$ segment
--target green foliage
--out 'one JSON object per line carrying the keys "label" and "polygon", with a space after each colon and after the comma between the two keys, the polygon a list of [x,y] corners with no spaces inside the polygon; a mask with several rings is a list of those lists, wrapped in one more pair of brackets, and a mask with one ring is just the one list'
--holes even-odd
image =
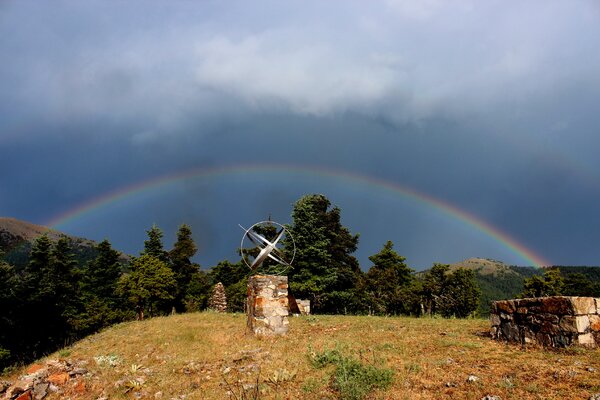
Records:
{"label": "green foliage", "polygon": [[207,273],[198,269],[191,277],[187,289],[186,296],[184,300],[185,311],[190,312],[204,310],[207,306],[210,288],[211,286],[209,277]]}
{"label": "green foliage", "polygon": [[131,268],[131,272],[122,276],[118,285],[118,291],[128,299],[131,304],[135,307],[139,319],[143,319],[145,310],[147,310],[152,314],[160,313],[164,314],[168,312],[168,302],[174,298],[173,293],[176,287],[176,282],[172,271],[165,262],[158,258],[147,254],[133,260]]}
{"label": "green foliage", "polygon": [[546,269],[543,276],[535,275],[525,280],[524,285],[524,290],[520,297],[539,297],[561,295],[564,287],[564,281],[562,276],[560,270],[556,268]]}
{"label": "green foliage", "polygon": [[477,312],[479,316],[489,316],[492,301],[507,299],[511,299],[517,297],[523,290],[524,277],[518,274],[502,271],[497,274],[482,274],[476,273],[476,279],[481,291],[481,296]]}
{"label": "green foliage", "polygon": [[37,239],[33,245],[30,261],[20,277],[14,277],[13,292],[13,305],[10,317],[11,333],[6,340],[7,344],[2,346],[11,351],[11,356],[17,359],[23,357],[27,358],[64,345],[73,341],[80,335],[82,307],[80,292],[80,276],[78,267],[67,239],[63,237],[53,246],[49,238],[44,235]]}
{"label": "green foliage", "polygon": [[217,282],[221,282],[226,287],[237,283],[247,277],[248,273],[250,272],[247,266],[241,261],[234,264],[226,260],[225,260],[218,263],[216,266],[212,267],[208,274],[212,285],[216,284]]}
{"label": "green foliage", "polygon": [[[305,196],[297,201],[292,212],[293,224],[287,227],[294,239],[296,247],[296,256],[294,260],[294,268],[289,272],[290,288],[293,294],[298,298],[307,298],[311,300],[312,307],[316,312],[335,313],[340,313],[344,311],[344,305],[339,303],[337,299],[350,297],[362,273],[355,257],[350,255],[356,250],[358,242],[358,235],[353,235],[341,224],[340,209],[336,207],[330,208],[331,203],[325,196],[314,194]],[[292,242],[289,237],[284,241],[285,249],[291,259]]]}
{"label": "green foliage", "polygon": [[435,264],[422,278],[421,295],[425,312],[429,315],[437,313],[445,317],[453,317],[464,318],[470,315],[478,308],[481,292],[476,280],[474,271],[460,267],[450,274],[449,269],[449,265],[439,264]]}
{"label": "green foliage", "polygon": [[408,314],[413,310],[416,298],[413,294],[412,288],[414,279],[413,272],[405,263],[405,258],[401,256],[393,250],[393,243],[389,240],[380,252],[368,258],[375,264],[371,267],[366,275],[366,292],[372,311],[377,314],[393,315],[402,314]]}
{"label": "green foliage", "polygon": [[15,299],[13,287],[15,283],[15,273],[13,267],[4,262],[0,261],[0,371],[10,364],[11,356],[11,352],[6,347],[10,346],[12,328],[14,328],[14,318],[13,314],[15,307]]}
{"label": "green foliage", "polygon": [[472,314],[478,307],[481,291],[476,282],[474,271],[463,268],[459,268],[447,276],[442,289],[440,298],[441,302],[439,310],[443,317],[450,317],[465,318]]}
{"label": "green foliage", "polygon": [[[185,311],[186,306],[186,302],[191,301],[190,285],[194,276],[200,269],[199,265],[191,262],[191,258],[196,254],[197,247],[192,237],[191,228],[184,224],[179,227],[177,234],[177,239],[172,250],[168,253],[171,261],[171,269],[173,270],[176,283],[176,289],[174,295],[174,305],[177,311],[181,312]],[[197,285],[194,289],[198,289]]]}
{"label": "green foliage", "polygon": [[379,368],[372,364],[365,363],[343,354],[339,348],[331,350],[326,349],[321,352],[309,352],[309,359],[314,368],[323,368],[329,365],[333,365],[335,369],[331,383],[332,389],[338,392],[340,399],[357,400],[364,399],[371,392],[375,389],[385,389],[392,385],[394,375],[392,369]]}
{"label": "green foliage", "polygon": [[244,312],[247,298],[247,289],[248,281],[246,277],[238,282],[229,286],[225,287],[225,291],[227,300],[227,307],[228,311],[233,312]]}
{"label": "green foliage", "polygon": [[148,238],[144,243],[144,250],[139,254],[152,256],[164,262],[168,262],[168,253],[164,250],[162,241],[163,233],[161,229],[154,223],[150,230],[146,231]]}
{"label": "green foliage", "polygon": [[122,321],[128,318],[124,299],[117,294],[117,286],[123,267],[119,261],[119,253],[113,249],[108,240],[104,240],[96,246],[98,256],[83,268],[82,291],[85,312],[81,317],[82,329],[89,333],[97,331],[112,324]]}
{"label": "green foliage", "polygon": [[438,306],[440,302],[440,298],[446,279],[446,275],[449,270],[449,265],[441,264],[435,263],[430,270],[425,273],[422,280],[421,291],[425,312],[426,314],[430,316],[438,311]]}
{"label": "green foliage", "polygon": [[563,295],[572,296],[581,296],[598,297],[600,294],[600,282],[592,282],[587,276],[580,272],[574,272],[572,273],[567,273],[564,277]]}

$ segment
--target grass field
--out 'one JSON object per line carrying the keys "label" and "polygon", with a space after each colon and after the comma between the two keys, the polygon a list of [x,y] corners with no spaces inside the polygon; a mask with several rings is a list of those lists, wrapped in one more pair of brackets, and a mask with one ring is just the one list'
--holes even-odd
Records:
{"label": "grass field", "polygon": [[[311,361],[311,356],[335,353],[355,360],[362,365],[393,370],[393,381],[387,388],[370,391],[366,399],[480,399],[489,394],[504,399],[588,399],[592,394],[600,393],[600,351],[577,348],[555,351],[515,346],[494,342],[485,335],[489,325],[487,320],[459,320],[339,316],[314,316],[290,318],[290,333],[284,337],[261,339],[245,334],[245,315],[236,314],[194,313],[120,324],[81,341],[46,358],[65,359],[85,366],[90,373],[64,384],[61,394],[54,394],[46,398],[97,399],[143,398],[178,399],[334,399],[340,397],[339,389],[335,384],[335,364],[317,368]],[[27,367],[2,376],[0,380],[15,380]]]}

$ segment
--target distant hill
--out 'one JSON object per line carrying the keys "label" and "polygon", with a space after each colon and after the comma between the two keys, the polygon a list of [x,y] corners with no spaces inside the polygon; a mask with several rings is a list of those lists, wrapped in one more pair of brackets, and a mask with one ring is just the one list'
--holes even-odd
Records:
{"label": "distant hill", "polygon": [[[514,298],[524,290],[524,280],[535,275],[542,275],[545,269],[528,266],[509,266],[500,261],[482,258],[471,258],[466,260],[456,263],[450,265],[450,271],[454,270],[460,267],[473,270],[475,273],[477,281],[482,291],[482,294],[478,311],[480,315],[484,316],[488,315],[491,301]],[[593,282],[600,282],[600,267],[594,266],[556,266],[560,271],[564,278],[573,273],[580,273]]]}
{"label": "distant hill", "polygon": [[454,270],[460,267],[475,271],[476,278],[482,292],[479,309],[479,314],[484,316],[489,314],[490,305],[492,301],[513,298],[523,291],[523,285],[524,279],[530,276],[528,273],[521,273],[520,267],[514,267],[508,266],[500,261],[482,258],[472,258],[456,263],[450,265],[450,271]]}
{"label": "distant hill", "polygon": [[[62,237],[68,238],[71,246],[80,265],[84,265],[88,261],[93,259],[98,255],[95,249],[97,242],[88,239],[71,236],[51,228],[8,217],[0,217],[0,250],[4,255],[4,259],[18,269],[22,268],[27,264],[32,245],[37,238],[45,234],[53,241],[56,241]],[[123,254],[122,261],[127,262],[129,257]]]}

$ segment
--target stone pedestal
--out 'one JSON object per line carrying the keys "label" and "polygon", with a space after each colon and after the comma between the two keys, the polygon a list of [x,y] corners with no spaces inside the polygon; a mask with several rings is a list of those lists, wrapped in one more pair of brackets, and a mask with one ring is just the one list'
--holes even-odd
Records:
{"label": "stone pedestal", "polygon": [[288,332],[289,325],[288,316],[289,312],[288,297],[288,276],[264,275],[250,276],[248,281],[247,322],[248,331],[259,336],[282,335]]}

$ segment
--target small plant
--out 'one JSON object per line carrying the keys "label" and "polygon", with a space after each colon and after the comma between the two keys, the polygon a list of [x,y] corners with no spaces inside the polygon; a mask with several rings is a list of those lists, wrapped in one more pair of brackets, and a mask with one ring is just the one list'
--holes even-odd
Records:
{"label": "small plant", "polygon": [[[227,390],[227,394],[230,399],[239,400],[256,400],[260,399],[261,392],[259,383],[260,377],[260,367],[257,373],[255,381],[252,383],[245,383],[241,376],[240,372],[238,368],[234,368],[235,374],[230,374],[232,368],[225,368],[222,372],[222,378]],[[227,379],[227,375],[231,375],[231,381]]]}
{"label": "small plant", "polygon": [[142,365],[134,364],[132,364],[130,368],[130,372],[131,370],[132,374],[136,374],[139,370],[143,368]]}
{"label": "small plant", "polygon": [[302,385],[301,389],[306,393],[313,393],[317,391],[321,385],[321,384],[317,379],[313,378],[308,378]]}
{"label": "small plant", "polygon": [[391,385],[393,378],[393,371],[389,369],[375,367],[373,364],[366,364],[351,357],[345,355],[337,348],[332,350],[326,349],[321,352],[310,351],[309,354],[310,361],[315,368],[322,368],[328,365],[334,365],[335,369],[331,385],[333,389],[337,391],[341,399],[354,400],[360,400],[365,398],[373,389],[386,389]]}
{"label": "small plant", "polygon": [[119,364],[119,360],[118,356],[114,355],[110,355],[104,356],[106,355],[103,355],[99,356],[93,357],[98,366],[107,365],[112,367],[114,367]]}
{"label": "small plant", "polygon": [[140,390],[142,386],[142,382],[132,379],[125,383],[125,393],[127,393],[131,391],[138,391]]}
{"label": "small plant", "polygon": [[420,365],[413,363],[411,363],[405,366],[406,370],[410,373],[418,373],[422,370],[421,369]]}
{"label": "small plant", "polygon": [[59,356],[59,357],[64,358],[69,357],[71,354],[71,350],[67,349],[63,349],[58,352]]}
{"label": "small plant", "polygon": [[282,369],[278,369],[272,373],[268,379],[267,383],[271,385],[276,393],[280,392],[281,387],[284,383],[289,382],[294,380],[297,374],[297,370],[288,371],[288,370],[284,368]]}

